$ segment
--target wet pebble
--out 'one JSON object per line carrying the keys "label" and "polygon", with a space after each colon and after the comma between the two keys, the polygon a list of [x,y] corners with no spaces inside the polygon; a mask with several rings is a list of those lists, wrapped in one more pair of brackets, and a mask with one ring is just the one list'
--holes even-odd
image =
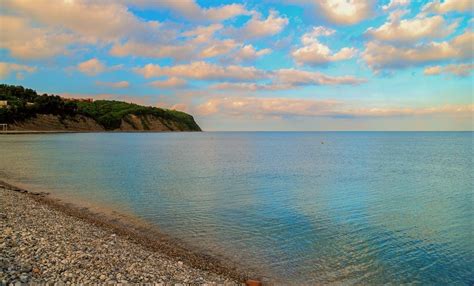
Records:
{"label": "wet pebble", "polygon": [[191,267],[176,259],[148,249],[116,234],[71,216],[65,214],[39,202],[20,192],[14,192],[0,188],[1,213],[0,218],[0,285],[15,285],[44,283],[61,285],[88,284],[117,284],[156,283],[181,285],[188,284],[225,285],[239,285],[241,284],[226,277]]}

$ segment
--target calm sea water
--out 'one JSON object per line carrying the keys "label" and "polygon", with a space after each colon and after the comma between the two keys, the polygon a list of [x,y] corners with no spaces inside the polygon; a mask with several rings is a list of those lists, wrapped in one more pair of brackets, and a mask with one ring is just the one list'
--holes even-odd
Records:
{"label": "calm sea water", "polygon": [[252,267],[259,266],[264,274],[279,282],[304,283],[325,283],[338,282],[353,284],[405,283],[466,285],[474,283],[474,269],[473,132],[450,133],[438,132],[403,133],[365,132],[330,132],[296,133],[280,132],[236,133],[115,133],[0,136],[0,178],[52,190],[115,206],[157,225],[164,231],[181,239],[192,245],[246,264]]}

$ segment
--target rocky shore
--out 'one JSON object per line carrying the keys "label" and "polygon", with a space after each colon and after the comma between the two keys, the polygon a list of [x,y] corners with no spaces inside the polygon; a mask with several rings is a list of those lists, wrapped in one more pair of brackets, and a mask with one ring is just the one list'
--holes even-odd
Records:
{"label": "rocky shore", "polygon": [[[169,255],[168,251],[159,251],[163,246],[152,248],[148,243],[141,243],[126,232],[119,233],[106,224],[101,225],[85,217],[79,217],[67,212],[48,202],[44,193],[32,193],[0,184],[0,285],[11,285],[43,283],[74,284],[157,283],[161,284],[240,285],[239,279],[218,268],[214,271],[208,264],[213,265],[213,261],[207,264],[195,257],[181,259],[179,250],[176,255]],[[203,262],[203,267],[195,267]]]}

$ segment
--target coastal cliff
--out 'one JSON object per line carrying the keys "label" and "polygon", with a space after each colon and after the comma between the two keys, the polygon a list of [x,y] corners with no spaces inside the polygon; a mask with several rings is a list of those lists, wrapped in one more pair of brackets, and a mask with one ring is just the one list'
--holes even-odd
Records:
{"label": "coastal cliff", "polygon": [[107,130],[100,124],[93,119],[82,115],[78,115],[62,118],[61,116],[50,114],[38,114],[35,116],[22,121],[18,121],[8,125],[8,130],[17,131],[81,131],[85,132],[116,131],[198,131],[191,129],[187,126],[175,121],[168,120],[150,115],[137,115],[131,114],[127,115],[121,119],[119,128],[111,129]]}
{"label": "coastal cliff", "polygon": [[74,99],[63,98],[58,96],[44,94],[39,96],[34,90],[21,87],[0,84],[0,123],[8,123],[8,130],[19,131],[77,131],[81,132],[94,131],[148,131],[152,132],[167,131],[202,131],[192,116],[183,112],[153,107],[142,106],[135,104],[110,100]]}

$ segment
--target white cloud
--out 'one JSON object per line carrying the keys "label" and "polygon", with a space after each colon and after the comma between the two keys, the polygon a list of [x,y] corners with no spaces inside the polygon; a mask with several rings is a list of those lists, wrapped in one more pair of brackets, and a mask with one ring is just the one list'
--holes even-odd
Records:
{"label": "white cloud", "polygon": [[67,53],[67,46],[77,40],[72,35],[54,31],[50,29],[43,29],[32,27],[30,23],[25,19],[17,16],[10,16],[0,15],[0,24],[2,32],[0,34],[0,48],[8,49],[12,57],[26,59],[39,59]]}
{"label": "white cloud", "polygon": [[270,10],[268,17],[266,19],[262,19],[262,15],[258,13],[254,13],[252,17],[242,28],[238,29],[229,29],[229,33],[240,39],[253,39],[265,37],[275,35],[279,33],[287,26],[289,22],[288,18],[283,16],[279,16],[278,12],[274,10]]}
{"label": "white cloud", "polygon": [[390,2],[386,5],[382,6],[382,8],[385,12],[390,10],[396,8],[404,6],[406,6],[410,5],[411,0],[390,0]]}
{"label": "white cloud", "polygon": [[85,37],[89,37],[91,41],[115,40],[121,37],[141,37],[139,36],[151,37],[158,34],[159,23],[155,21],[146,22],[138,18],[132,13],[128,11],[127,7],[110,1],[89,1],[37,0],[33,1],[21,0],[3,0],[2,3],[3,8],[11,10],[18,14],[45,25],[68,30],[76,33]]}
{"label": "white cloud", "polygon": [[376,71],[384,69],[394,69],[405,68],[411,66],[418,66],[448,60],[463,60],[473,58],[474,48],[472,44],[474,40],[474,32],[466,32],[449,41],[439,42],[431,42],[424,44],[420,44],[413,47],[398,47],[393,45],[385,44],[375,41],[369,41],[366,45],[365,51],[362,56],[370,68]]}
{"label": "white cloud", "polygon": [[115,44],[109,52],[111,55],[120,57],[129,56],[137,56],[153,58],[172,58],[178,60],[187,60],[195,57],[196,48],[191,45],[165,45],[153,43],[146,43],[134,42],[130,41],[123,44]]}
{"label": "white cloud", "polygon": [[5,32],[0,33],[0,47],[8,49],[13,57],[33,59],[50,57],[62,54],[68,54],[70,46],[74,44],[87,45],[100,45],[114,43],[124,39],[135,42],[162,43],[175,38],[175,31],[155,21],[145,21],[137,17],[124,6],[116,2],[106,1],[93,1],[79,0],[73,1],[51,0],[38,0],[34,1],[20,0],[3,0],[1,9],[15,15],[1,16],[1,25]]}
{"label": "white cloud", "polygon": [[318,65],[323,65],[331,62],[345,60],[352,58],[357,54],[357,50],[354,48],[345,47],[336,52],[332,52],[329,47],[319,42],[318,37],[321,36],[328,36],[334,34],[336,31],[322,27],[314,27],[312,31],[303,35],[301,39],[303,46],[293,51],[292,55],[295,61],[299,64],[306,64],[315,66]]}
{"label": "white cloud", "polygon": [[428,67],[424,69],[424,74],[427,75],[432,75],[447,74],[449,73],[458,76],[462,77],[469,76],[472,71],[474,68],[474,64],[470,63],[468,64],[453,64],[445,66],[436,66]]}
{"label": "white cloud", "polygon": [[103,82],[99,81],[95,83],[97,84],[96,85],[105,87],[116,88],[128,88],[130,85],[131,84],[127,81],[109,82]]}
{"label": "white cloud", "polygon": [[301,39],[301,42],[306,45],[314,42],[318,40],[316,39],[321,36],[329,36],[333,35],[336,31],[332,29],[326,27],[320,26],[316,27],[313,27],[312,31],[304,34]]}
{"label": "white cloud", "polygon": [[283,90],[292,89],[303,86],[328,85],[358,85],[367,81],[364,79],[351,76],[330,76],[317,72],[292,69],[281,69],[271,72],[267,72],[267,76],[266,79],[271,80],[269,83],[261,83],[263,84],[240,82],[225,82],[213,85],[211,88],[219,90],[234,90],[249,91],[272,90]]}
{"label": "white cloud", "polygon": [[249,81],[259,79],[264,77],[264,72],[253,67],[248,67],[233,65],[225,66],[225,67],[214,64],[201,61],[188,64],[169,66],[163,66],[151,64],[148,64],[141,68],[136,68],[135,71],[140,74],[142,74],[145,78],[158,77],[164,76],[185,78],[201,80],[236,80]]}
{"label": "white cloud", "polygon": [[24,73],[31,73],[35,72],[37,68],[35,67],[24,65],[13,63],[4,62],[0,62],[0,78],[6,78],[9,74],[14,73],[16,73],[16,78],[21,79],[24,77]]}
{"label": "white cloud", "polygon": [[216,41],[212,43],[201,51],[200,56],[202,58],[207,58],[214,57],[227,54],[232,50],[236,48],[237,44],[234,40],[230,39],[226,39],[228,40]]}
{"label": "white cloud", "polygon": [[366,19],[371,15],[373,8],[373,1],[367,0],[321,0],[316,2],[319,3],[319,7],[322,9],[329,20],[335,23],[342,24],[355,24],[362,21]]}
{"label": "white cloud", "polygon": [[268,54],[271,53],[271,49],[266,48],[264,49],[257,50],[250,44],[246,45],[244,45],[235,53],[230,56],[237,62],[254,60],[260,57]]}
{"label": "white cloud", "polygon": [[195,44],[199,44],[206,43],[212,40],[215,33],[223,28],[223,24],[211,24],[213,25],[203,26],[199,26],[191,30],[183,32],[181,36],[190,37],[193,39],[189,40],[189,41]]}
{"label": "white cloud", "polygon": [[90,76],[94,76],[105,71],[106,67],[101,61],[96,58],[92,58],[92,59],[82,62],[77,65],[77,69],[81,72]]}
{"label": "white cloud", "polygon": [[367,81],[364,79],[358,78],[351,76],[336,76],[338,77],[328,76],[318,72],[306,71],[294,69],[281,69],[274,72],[275,81],[278,83],[289,84],[293,86],[306,85],[328,85],[351,84],[359,84]]}
{"label": "white cloud", "polygon": [[274,117],[286,117],[290,116],[301,117],[388,117],[423,116],[438,115],[454,115],[470,117],[474,111],[474,104],[460,105],[449,105],[418,108],[396,107],[384,107],[362,108],[351,106],[340,101],[332,100],[299,99],[279,98],[266,98],[244,97],[234,97],[214,97],[196,107],[196,114],[203,116],[211,116],[215,114],[233,116]]}
{"label": "white cloud", "polygon": [[382,41],[398,43],[406,43],[415,42],[422,39],[432,39],[445,37],[453,33],[458,26],[457,21],[449,25],[445,22],[443,17],[438,15],[430,17],[419,15],[412,19],[408,19],[400,20],[400,16],[399,11],[396,11],[391,14],[390,20],[377,28],[369,28],[366,33],[375,39]]}
{"label": "white cloud", "polygon": [[151,82],[150,85],[154,87],[169,89],[181,87],[185,87],[187,84],[188,83],[184,80],[180,78],[174,77],[170,77],[170,78],[163,80],[159,80]]}
{"label": "white cloud", "polygon": [[454,11],[461,12],[472,12],[473,10],[473,4],[471,0],[445,0],[442,2],[438,0],[434,0],[433,2],[427,4],[423,7],[423,11],[428,12],[440,13],[442,14]]}
{"label": "white cloud", "polygon": [[308,8],[313,10],[317,17],[321,17],[332,23],[342,25],[351,25],[356,24],[371,17],[374,13],[375,3],[374,5],[375,0],[291,0],[295,3],[310,7]]}
{"label": "white cloud", "polygon": [[254,91],[271,90],[269,91],[276,90],[283,90],[290,89],[294,88],[294,86],[287,84],[275,84],[277,83],[262,84],[242,82],[223,82],[211,86],[210,88],[216,90],[223,90],[246,91]]}
{"label": "white cloud", "polygon": [[[208,81],[221,80],[232,81],[214,85],[213,88],[222,89],[245,89],[249,90],[264,89],[285,89],[307,85],[327,85],[350,84],[359,84],[365,82],[365,79],[358,78],[351,76],[339,76],[335,77],[322,74],[318,72],[314,72],[292,69],[282,69],[274,71],[266,71],[257,69],[254,67],[236,66],[238,65],[221,66],[205,62],[196,62],[186,65],[164,66],[149,64],[141,68],[136,68],[135,71],[147,78],[167,76],[173,78],[183,78]],[[271,83],[267,84],[245,83],[246,82],[255,82],[261,80],[271,80]]]}
{"label": "white cloud", "polygon": [[122,44],[115,44],[109,52],[111,55],[120,57],[129,56],[136,56],[154,58],[170,58],[178,61],[195,60],[199,60],[219,57],[223,58],[225,62],[238,62],[254,60],[271,52],[270,48],[257,50],[250,44],[247,45],[239,43],[232,39],[216,40],[211,37],[202,42],[199,36],[180,44],[172,45],[165,45],[146,43],[129,42]]}
{"label": "white cloud", "polygon": [[[232,39],[214,39],[214,34],[223,29],[223,25],[219,23],[203,26],[198,26],[186,32],[186,26],[170,22],[147,21],[135,15],[125,4],[137,7],[154,7],[162,9],[167,7],[175,11],[179,11],[187,15],[208,20],[228,19],[238,15],[250,13],[242,5],[232,4],[202,9],[194,0],[134,1],[101,1],[79,0],[72,1],[54,0],[38,0],[33,2],[25,0],[3,0],[2,5],[7,14],[12,14],[16,16],[0,16],[1,25],[8,32],[0,33],[0,48],[8,49],[13,57],[28,59],[37,59],[70,54],[75,50],[81,50],[92,46],[96,48],[110,47],[109,54],[116,57],[134,56],[150,58],[168,58],[178,61],[192,61],[216,57],[228,57],[232,54],[239,54],[238,62],[244,58],[255,58],[269,51],[255,51],[254,55],[247,54],[249,47]],[[279,32],[279,26],[288,22],[286,18],[279,17],[275,11],[271,11],[267,19],[261,19],[257,12],[252,12],[253,17],[246,25],[246,30],[251,32],[251,37]],[[261,30],[257,29],[261,23]],[[239,48],[243,51],[238,53]]]}
{"label": "white cloud", "polygon": [[197,4],[195,0],[162,0],[158,1],[152,0],[126,0],[125,2],[131,5],[141,7],[162,9],[163,8],[167,8],[185,17],[190,20],[203,21],[221,21],[241,15],[245,15],[250,13],[242,4],[231,4],[208,8],[203,8]]}
{"label": "white cloud", "polygon": [[330,100],[324,101],[298,99],[276,98],[233,97],[219,97],[217,98],[212,98],[197,107],[196,110],[197,114],[206,116],[216,114],[216,113],[234,116],[252,115],[253,116],[312,116],[320,114],[324,114],[339,104],[338,102]]}

